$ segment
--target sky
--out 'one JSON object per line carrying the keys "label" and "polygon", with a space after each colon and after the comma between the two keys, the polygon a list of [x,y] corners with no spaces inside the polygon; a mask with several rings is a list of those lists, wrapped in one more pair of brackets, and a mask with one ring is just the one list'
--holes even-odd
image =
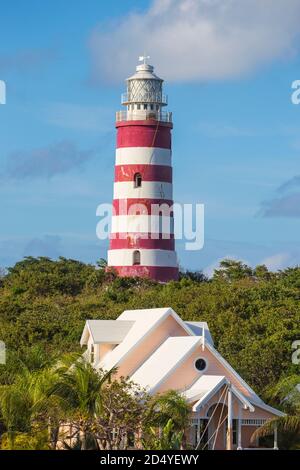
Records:
{"label": "sky", "polygon": [[174,119],[173,142],[174,200],[181,203],[202,203],[205,207],[205,242],[202,251],[187,251],[183,242],[178,240],[177,249],[180,265],[186,269],[201,270],[210,275],[223,257],[239,259],[251,265],[266,264],[272,271],[300,264],[300,168],[300,106],[292,103],[292,83],[300,78],[300,0],[125,0],[112,2],[71,0],[1,0],[0,29],[0,79],[6,82],[8,102],[0,107],[0,266],[4,268],[27,256],[69,257],[92,263],[106,255],[108,243],[96,237],[97,205],[112,201],[115,142],[114,113],[121,109],[120,96],[125,90],[125,79],[134,72],[139,56],[145,51],[159,76],[165,80],[164,87]]}

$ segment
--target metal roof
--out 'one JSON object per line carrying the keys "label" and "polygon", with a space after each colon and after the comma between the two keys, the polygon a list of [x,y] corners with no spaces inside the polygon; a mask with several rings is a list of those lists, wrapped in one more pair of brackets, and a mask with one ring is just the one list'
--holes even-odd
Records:
{"label": "metal roof", "polygon": [[100,320],[87,320],[86,324],[89,331],[92,337],[94,344],[101,343],[116,344],[120,344],[124,339],[134,324],[134,321],[130,321]]}
{"label": "metal roof", "polygon": [[197,379],[191,387],[182,393],[188,401],[197,401],[204,398],[209,392],[215,391],[216,387],[220,386],[226,382],[225,376],[215,375],[203,375]]}
{"label": "metal roof", "polygon": [[169,337],[141,366],[132,376],[131,378],[134,382],[138,383],[143,387],[147,389],[150,393],[154,393],[164,379],[172,373],[174,369],[178,367],[184,360],[198,345],[202,343],[202,338],[194,336],[183,336],[179,337]]}

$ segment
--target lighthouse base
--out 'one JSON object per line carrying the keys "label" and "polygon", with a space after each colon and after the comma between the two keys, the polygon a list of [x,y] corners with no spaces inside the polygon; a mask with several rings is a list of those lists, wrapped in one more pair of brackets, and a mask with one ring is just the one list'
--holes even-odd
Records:
{"label": "lighthouse base", "polygon": [[172,280],[178,280],[179,275],[179,271],[177,267],[167,267],[143,266],[138,265],[134,266],[113,266],[118,275],[122,277],[135,277],[148,278],[154,280],[158,282],[164,282],[162,283],[168,282]]}

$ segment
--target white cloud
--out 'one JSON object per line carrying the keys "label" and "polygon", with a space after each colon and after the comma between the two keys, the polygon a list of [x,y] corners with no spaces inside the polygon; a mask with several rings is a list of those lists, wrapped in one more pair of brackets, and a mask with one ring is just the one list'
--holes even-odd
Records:
{"label": "white cloud", "polygon": [[30,178],[30,179],[39,178],[50,178],[57,175],[64,174],[74,169],[84,166],[89,160],[95,156],[96,152],[94,149],[82,150],[72,141],[60,141],[60,142],[29,150],[20,150],[10,153],[7,159],[7,166],[4,172],[0,177],[4,178],[8,177],[16,180]]}
{"label": "white cloud", "polygon": [[272,271],[277,271],[286,267],[290,264],[291,259],[291,255],[288,253],[278,253],[276,254],[268,257],[262,260],[261,264],[262,264],[266,265],[269,270]]}
{"label": "white cloud", "polygon": [[89,44],[92,56],[92,82],[118,81],[132,73],[137,57],[144,51],[151,55],[152,62],[161,76],[170,81],[184,81],[231,78],[246,74],[260,66],[280,57],[285,57],[295,53],[299,44],[296,40],[300,30],[299,16],[300,12],[300,0],[153,0],[151,7],[143,13],[132,13],[119,21],[109,25],[101,24],[92,33]]}
{"label": "white cloud", "polygon": [[203,269],[203,273],[209,278],[213,277],[214,272],[215,270],[220,268],[220,264],[222,260],[228,259],[232,260],[241,261],[246,264],[249,265],[249,262],[242,259],[235,255],[231,254],[229,255],[225,255],[212,262],[211,264],[207,266]]}

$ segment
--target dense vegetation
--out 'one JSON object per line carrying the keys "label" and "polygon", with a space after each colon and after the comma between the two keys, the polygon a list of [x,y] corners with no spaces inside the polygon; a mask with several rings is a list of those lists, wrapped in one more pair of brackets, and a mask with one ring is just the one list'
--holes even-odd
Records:
{"label": "dense vegetation", "polygon": [[[214,274],[212,279],[208,280],[200,273],[182,272],[179,281],[162,285],[146,280],[117,278],[113,272],[105,272],[102,261],[96,266],[62,258],[56,261],[45,258],[34,258],[28,257],[0,275],[0,339],[6,343],[8,361],[6,366],[0,365],[0,384],[14,384],[21,363],[31,371],[41,367],[41,363],[45,366],[63,353],[79,351],[79,340],[86,318],[115,319],[124,309],[147,308],[170,306],[184,319],[207,321],[218,350],[256,391],[270,402],[270,398],[279,381],[299,375],[299,365],[292,364],[292,343],[300,338],[300,268],[291,268],[275,273],[269,272],[265,266],[259,266],[253,269],[238,261],[224,260]],[[37,347],[39,351],[39,361],[35,360]]]}

